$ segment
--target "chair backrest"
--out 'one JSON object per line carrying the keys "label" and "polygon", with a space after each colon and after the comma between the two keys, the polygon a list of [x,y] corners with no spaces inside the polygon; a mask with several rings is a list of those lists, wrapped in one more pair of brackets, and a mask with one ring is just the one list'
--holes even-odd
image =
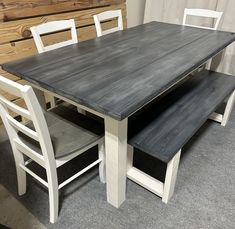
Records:
{"label": "chair backrest", "polygon": [[[36,26],[30,28],[37,48],[38,52],[41,53],[52,50],[69,45],[77,43],[78,41],[75,23],[74,19],[69,19],[71,20],[66,20],[54,21],[46,23]],[[50,33],[57,32],[65,30],[69,30],[70,28],[71,32],[71,39],[65,41],[50,45],[46,46],[44,46],[41,36],[42,35]]]}
{"label": "chair backrest", "polygon": [[[185,25],[198,28],[204,28],[213,30],[217,30],[220,20],[223,14],[223,12],[219,12],[211,10],[203,9],[189,9],[185,8],[184,13],[183,21],[183,25]],[[213,27],[199,26],[193,25],[186,23],[187,17],[187,16],[191,16],[204,17],[209,18],[216,19],[216,22],[215,22]]]}
{"label": "chair backrest", "polygon": [[[10,140],[14,155],[17,159],[17,152],[19,151],[27,156],[39,164],[44,167],[50,168],[55,166],[55,161],[54,152],[47,124],[41,107],[33,90],[31,86],[25,85],[21,85],[2,76],[0,76],[0,89],[23,99],[25,103],[26,108],[21,107],[8,100],[8,99],[1,95],[0,96],[0,114],[3,122],[5,126]],[[19,135],[20,132],[27,136],[30,141],[38,142],[39,147],[41,148],[42,154],[40,154],[30,147],[30,144],[25,143]],[[32,122],[33,128],[23,124],[11,116],[11,112],[16,113],[23,117]]]}
{"label": "chair backrest", "polygon": [[[123,30],[123,23],[122,14],[121,10],[112,10],[114,11],[109,11],[103,12],[99,14],[93,16],[95,24],[97,35],[98,37],[112,33],[118,31]],[[118,22],[118,26],[107,30],[103,30],[101,24],[102,21],[105,21],[110,20],[115,18],[117,18]]]}

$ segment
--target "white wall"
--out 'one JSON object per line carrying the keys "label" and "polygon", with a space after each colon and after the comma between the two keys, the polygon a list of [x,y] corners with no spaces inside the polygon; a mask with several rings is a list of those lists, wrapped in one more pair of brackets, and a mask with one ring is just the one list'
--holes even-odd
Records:
{"label": "white wall", "polygon": [[[214,10],[221,12],[223,12],[223,16],[219,25],[218,30],[223,30],[231,32],[235,32],[235,16],[234,12],[235,6],[235,0],[189,0],[146,0],[145,22],[154,21],[159,21],[171,23],[181,24],[182,23],[184,8],[202,8]],[[226,48],[226,52],[223,56],[219,55],[218,57],[213,60],[211,67],[212,70],[225,73],[230,74],[235,76],[235,42]],[[204,18],[200,20],[196,19],[194,22],[200,25],[210,26],[207,22]]]}
{"label": "white wall", "polygon": [[145,1],[147,0],[127,0],[127,15],[128,27],[132,27],[143,23],[144,14],[145,6]]}

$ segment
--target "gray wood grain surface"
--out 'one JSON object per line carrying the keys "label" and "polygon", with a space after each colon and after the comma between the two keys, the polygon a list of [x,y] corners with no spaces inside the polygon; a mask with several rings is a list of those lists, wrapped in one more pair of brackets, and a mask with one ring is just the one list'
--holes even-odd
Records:
{"label": "gray wood grain surface", "polygon": [[186,81],[180,86],[161,99],[150,104],[139,111],[129,118],[129,124],[128,128],[129,132],[129,139],[128,143],[137,148],[155,157],[164,162],[169,162],[172,158],[207,120],[210,115],[224,100],[235,88],[235,77],[209,71],[205,71],[199,73]]}
{"label": "gray wood grain surface", "polygon": [[32,83],[61,95],[85,106],[118,120],[124,119],[158,96],[164,91],[183,78],[194,69],[219,52],[235,40],[235,34],[225,32],[213,31],[157,22],[153,22],[111,34],[103,37],[62,48],[52,51],[9,63],[3,64],[3,69],[20,77]]}

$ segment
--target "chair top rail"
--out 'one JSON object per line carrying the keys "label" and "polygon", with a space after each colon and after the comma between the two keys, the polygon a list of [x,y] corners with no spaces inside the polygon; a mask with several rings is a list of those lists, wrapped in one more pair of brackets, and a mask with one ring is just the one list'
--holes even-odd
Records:
{"label": "chair top rail", "polygon": [[24,87],[24,86],[19,84],[0,75],[0,89],[2,89],[2,90],[12,94],[18,97],[21,97],[22,99],[22,91]]}
{"label": "chair top rail", "polygon": [[[71,20],[66,20],[54,21],[46,23],[36,26],[31,27],[30,29],[32,33],[38,52],[41,53],[59,48],[63,47],[67,45],[73,44],[78,42],[76,27],[74,19],[69,19]],[[70,29],[71,31],[71,39],[67,41],[63,42],[59,42],[59,43],[47,46],[44,45],[42,39],[41,40],[41,35],[55,32],[66,30],[67,30]]]}
{"label": "chair top rail", "polygon": [[121,10],[112,10],[110,11],[106,11],[99,14],[93,16],[97,16],[99,20],[99,21],[103,21],[106,20],[111,19],[122,16]]}
{"label": "chair top rail", "polygon": [[73,19],[69,19],[71,20],[65,20],[53,21],[42,24],[35,26],[31,27],[30,29],[37,32],[37,33],[41,35],[49,33],[56,32],[68,29],[75,27],[75,23]]}
{"label": "chair top rail", "polygon": [[[220,22],[221,18],[223,14],[223,12],[213,11],[215,10],[201,9],[191,9],[185,8],[184,13],[183,21],[183,25],[189,26],[197,28],[202,28],[206,29],[215,30],[217,29]],[[193,25],[186,23],[186,20],[187,16],[191,16],[206,17],[208,18],[217,19],[216,22],[213,27],[203,26],[199,26]]]}
{"label": "chair top rail", "polygon": [[[122,14],[121,10],[114,10],[112,11],[106,11],[99,14],[93,16],[95,24],[97,35],[99,37],[103,36],[101,35],[105,35],[121,30],[123,30],[123,23]],[[118,19],[118,26],[114,28],[103,31],[101,24],[102,21],[104,21],[113,19],[116,18]]]}
{"label": "chair top rail", "polygon": [[223,12],[213,11],[215,10],[201,9],[190,9],[186,8],[185,11],[186,14],[188,15],[195,16],[204,17],[219,18],[222,16]]}

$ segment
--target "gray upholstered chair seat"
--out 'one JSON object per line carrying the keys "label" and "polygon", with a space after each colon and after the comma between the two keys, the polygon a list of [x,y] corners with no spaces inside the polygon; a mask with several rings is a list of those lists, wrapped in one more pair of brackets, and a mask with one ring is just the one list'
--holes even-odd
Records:
{"label": "gray upholstered chair seat", "polygon": [[[93,119],[86,116],[78,113],[78,112],[63,106],[60,106],[50,111],[45,112],[45,116],[52,142],[53,148],[54,148],[55,158],[60,158],[68,155],[80,150],[103,137],[104,133],[103,124],[98,122]],[[42,154],[40,147],[38,142],[33,140],[21,132],[19,132],[19,136],[22,141],[26,144],[32,148],[38,153]],[[30,122],[27,126],[34,130],[33,124]]]}

